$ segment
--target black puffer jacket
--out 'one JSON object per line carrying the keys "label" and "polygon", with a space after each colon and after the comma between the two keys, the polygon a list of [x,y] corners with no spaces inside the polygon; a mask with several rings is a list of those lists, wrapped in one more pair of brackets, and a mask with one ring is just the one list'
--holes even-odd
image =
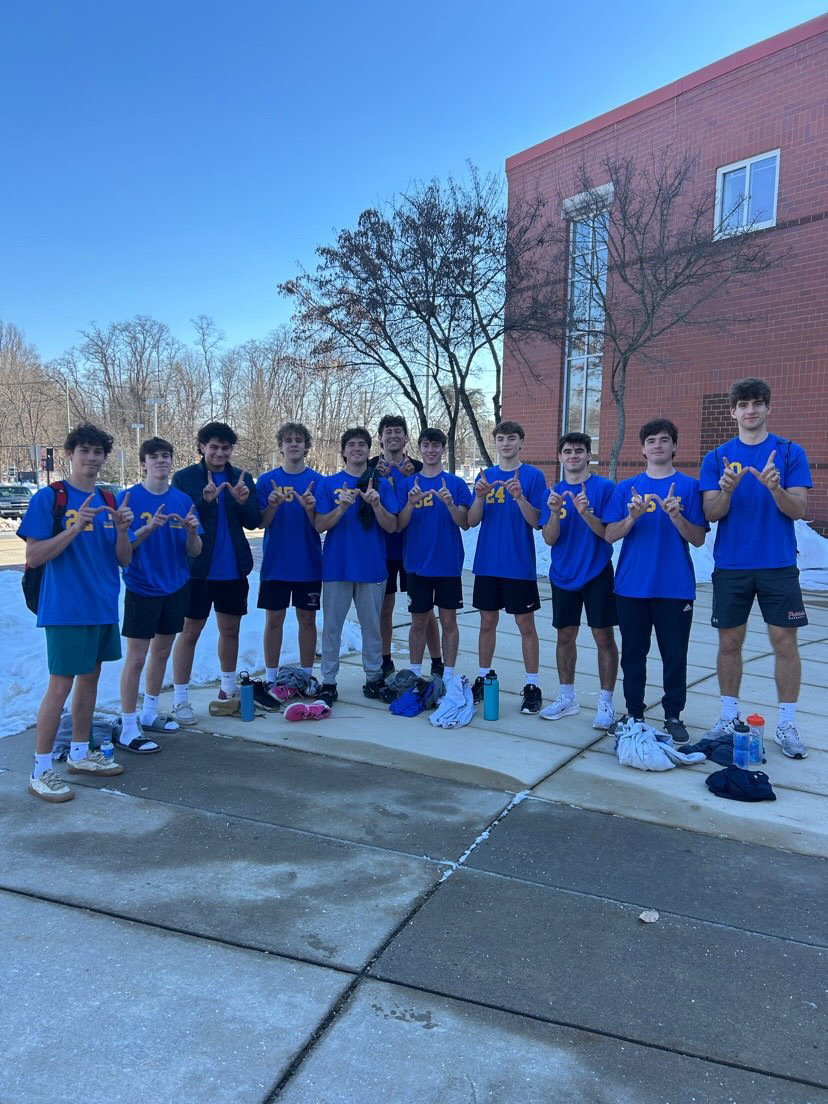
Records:
{"label": "black puffer jacket", "polygon": [[[242,506],[225,490],[212,502],[208,503],[203,500],[203,490],[207,483],[207,469],[204,460],[175,472],[171,483],[190,497],[194,502],[204,531],[201,554],[191,562],[191,577],[196,578],[207,578],[214,547],[218,522],[218,509],[224,509],[241,577],[246,577],[251,572],[253,565],[252,551],[242,528],[253,529],[261,528],[261,516],[254,483],[250,473],[245,474],[244,482],[250,491],[250,496]],[[224,473],[232,484],[237,483],[242,471],[227,463]]]}

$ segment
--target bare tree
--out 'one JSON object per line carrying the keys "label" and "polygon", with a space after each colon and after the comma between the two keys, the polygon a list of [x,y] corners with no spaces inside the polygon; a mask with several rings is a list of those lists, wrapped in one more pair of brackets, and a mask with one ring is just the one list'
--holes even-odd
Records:
{"label": "bare tree", "polygon": [[37,459],[33,462],[32,449],[45,445],[54,445],[60,436],[62,397],[58,386],[41,364],[36,348],[25,340],[23,333],[13,324],[0,322],[0,447],[4,469],[29,470],[38,466]]}

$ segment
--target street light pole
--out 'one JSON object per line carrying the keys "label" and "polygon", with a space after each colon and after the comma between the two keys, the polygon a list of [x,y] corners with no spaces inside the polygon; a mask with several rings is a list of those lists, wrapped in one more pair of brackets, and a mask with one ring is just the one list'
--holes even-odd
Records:
{"label": "street light pole", "polygon": [[[144,423],[132,423],[131,426],[136,432],[136,451],[137,457],[140,452],[140,430],[144,428]],[[137,469],[138,473],[137,482],[141,482],[141,477],[140,458],[138,458]]]}
{"label": "street light pole", "polygon": [[147,400],[148,405],[153,406],[153,434],[156,438],[158,435],[158,408],[163,400],[157,397],[155,398],[151,398]]}

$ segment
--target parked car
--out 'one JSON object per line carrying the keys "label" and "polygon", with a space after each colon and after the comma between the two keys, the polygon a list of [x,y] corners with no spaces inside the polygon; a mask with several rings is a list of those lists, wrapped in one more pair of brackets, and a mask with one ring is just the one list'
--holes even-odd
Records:
{"label": "parked car", "polygon": [[24,484],[0,484],[0,517],[7,518],[23,518],[32,496],[31,488]]}

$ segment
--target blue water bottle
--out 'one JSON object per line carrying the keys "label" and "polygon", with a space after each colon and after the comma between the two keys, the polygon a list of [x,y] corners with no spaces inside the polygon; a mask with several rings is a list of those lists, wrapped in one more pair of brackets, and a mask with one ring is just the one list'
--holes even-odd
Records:
{"label": "blue water bottle", "polygon": [[496,675],[494,671],[490,671],[488,675],[484,678],[483,691],[484,719],[488,721],[497,721],[499,718],[499,683]]}
{"label": "blue water bottle", "polygon": [[740,720],[737,720],[734,725],[733,734],[733,764],[738,767],[746,769],[749,764],[749,754],[750,732],[749,727]]}
{"label": "blue water bottle", "polygon": [[254,720],[254,708],[253,685],[247,671],[240,672],[240,712],[242,721],[250,722]]}

